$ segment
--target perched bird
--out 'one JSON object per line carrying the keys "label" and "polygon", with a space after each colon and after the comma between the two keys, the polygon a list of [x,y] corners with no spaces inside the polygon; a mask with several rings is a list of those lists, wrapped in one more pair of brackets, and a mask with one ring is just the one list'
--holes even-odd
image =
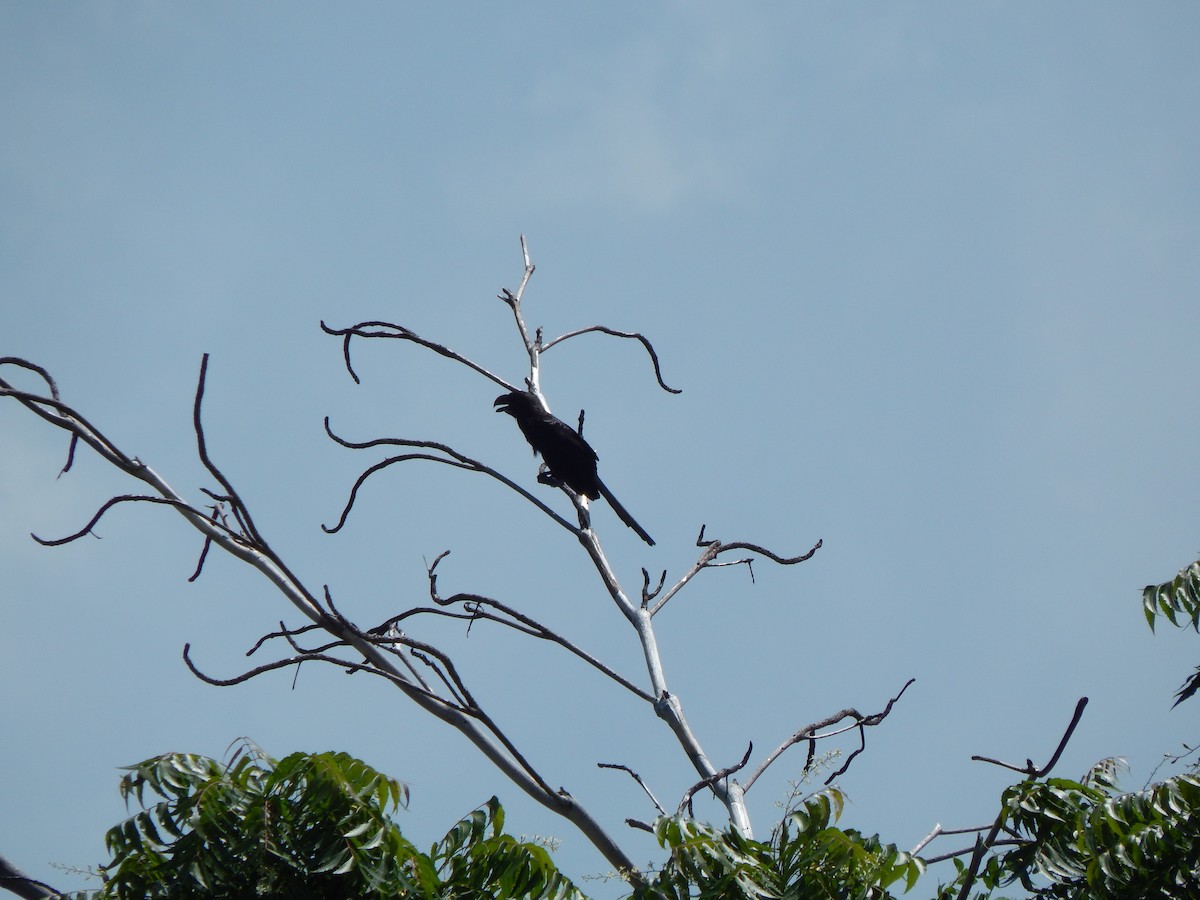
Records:
{"label": "perched bird", "polygon": [[570,487],[575,493],[594,499],[603,496],[624,524],[635,531],[647,544],[653,546],[655,542],[624,508],[597,475],[597,453],[578,432],[545,410],[536,397],[528,391],[515,391],[500,396],[494,402],[495,410],[513,416],[535,454],[540,454],[553,477]]}

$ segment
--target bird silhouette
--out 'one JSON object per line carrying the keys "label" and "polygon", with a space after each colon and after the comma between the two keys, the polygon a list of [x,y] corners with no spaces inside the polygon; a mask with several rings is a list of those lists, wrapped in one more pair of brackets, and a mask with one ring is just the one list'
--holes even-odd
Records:
{"label": "bird silhouette", "polygon": [[499,396],[494,402],[495,411],[506,413],[514,418],[535,454],[540,454],[553,477],[568,486],[575,492],[593,500],[603,496],[623,523],[633,530],[650,546],[656,543],[620,503],[597,474],[597,453],[578,432],[548,412],[530,391],[515,391]]}

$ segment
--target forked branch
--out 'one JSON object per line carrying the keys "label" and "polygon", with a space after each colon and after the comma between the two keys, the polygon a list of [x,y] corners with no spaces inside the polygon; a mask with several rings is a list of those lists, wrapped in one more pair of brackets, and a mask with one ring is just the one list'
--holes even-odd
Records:
{"label": "forked branch", "polygon": [[319,325],[327,334],[343,337],[343,355],[346,369],[356,384],[362,382],[352,365],[350,351],[351,339],[355,337],[391,339],[410,342],[427,348],[440,355],[458,362],[477,372],[497,384],[509,390],[517,390],[514,386],[464,355],[441,344],[422,338],[410,329],[400,325],[383,321],[367,321],[345,328],[334,328],[328,325],[322,320]]}
{"label": "forked branch", "polygon": [[443,551],[428,568],[431,600],[444,609],[416,608],[389,620],[387,624],[397,624],[409,616],[428,613],[446,613],[445,607],[461,605],[465,613],[456,614],[473,621],[480,620],[491,621],[524,633],[535,638],[557,644],[607,676],[640,698],[650,703],[656,702],[653,696],[565,637],[509,605],[482,595],[471,593],[456,593],[449,597],[441,597],[437,591],[437,566],[451,551]]}
{"label": "forked branch", "polygon": [[735,565],[747,565],[753,580],[752,558],[742,558],[735,560],[719,560],[720,555],[733,551],[742,550],[763,556],[779,565],[789,566],[808,561],[823,545],[823,540],[819,540],[806,552],[797,556],[785,557],[757,544],[741,541],[725,543],[714,539],[709,541],[705,537],[706,525],[702,524],[696,543],[703,550],[695,562],[655,603],[651,604],[661,591],[661,584],[652,592],[648,590],[648,576],[644,576],[645,585],[642,596],[642,607],[648,610],[653,617],[703,569]]}
{"label": "forked branch", "polygon": [[568,332],[541,345],[541,352],[546,352],[556,345],[577,336],[589,333],[600,333],[624,339],[633,339],[639,341],[651,359],[657,382],[663,390],[675,394],[682,393],[682,389],[674,388],[667,385],[663,379],[658,356],[652,344],[642,333],[621,331],[601,325],[593,325]]}
{"label": "forked branch", "polygon": [[[825,785],[830,784],[847,770],[854,758],[865,749],[865,729],[880,724],[890,713],[895,704],[916,679],[909,679],[895,696],[891,698],[881,712],[865,715],[853,708],[847,708],[803,727],[786,739],[768,755],[745,781],[743,790],[748,791],[769,766],[791,747],[800,742],[808,742],[808,762],[813,758],[817,741],[827,739],[852,730],[857,730],[860,737],[860,746],[850,754],[843,765],[825,780]],[[850,720],[848,724],[838,728],[833,727],[846,720]]]}
{"label": "forked branch", "polygon": [[1023,774],[1030,778],[1038,778],[1043,777],[1051,771],[1057,763],[1078,724],[1089,701],[1087,697],[1082,697],[1077,703],[1072,718],[1060,740],[1059,744],[1046,764],[1041,767],[1036,766],[1031,759],[1027,759],[1024,766],[1018,766],[980,755],[972,755],[971,760],[985,762]]}
{"label": "forked branch", "polygon": [[753,743],[750,742],[742,759],[734,765],[720,769],[690,787],[684,794],[677,808],[676,814],[681,815],[686,808],[689,817],[694,815],[693,810],[693,799],[695,794],[705,788],[712,788],[720,781],[729,777],[745,767],[753,750]]}
{"label": "forked branch", "polygon": [[[956,900],[966,900],[982,866],[985,856],[993,847],[1012,842],[999,840],[1002,832],[1013,833],[1007,826],[1009,811],[1002,808],[986,835],[978,835],[973,847],[929,859],[931,863],[970,853],[970,859],[961,876],[961,884]],[[1082,697],[1077,703],[1071,719],[1056,749],[1047,763],[1040,767],[1028,758],[1023,768],[978,755],[971,756],[973,760],[988,762],[1026,775],[1028,779],[1042,778],[1049,774],[1064,750],[1079,722],[1088,702],[1088,697]]]}

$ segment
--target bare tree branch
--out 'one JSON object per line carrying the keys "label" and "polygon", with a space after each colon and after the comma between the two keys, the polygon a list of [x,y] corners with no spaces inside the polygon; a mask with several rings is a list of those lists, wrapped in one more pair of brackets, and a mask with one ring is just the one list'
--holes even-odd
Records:
{"label": "bare tree branch", "polygon": [[940,835],[944,833],[941,823],[936,823],[933,829],[908,852],[912,856],[917,856],[923,848],[929,844],[933,840]]}
{"label": "bare tree branch", "polygon": [[[559,486],[575,506],[579,522],[576,530],[525,491],[496,473],[495,477],[525,496],[573,532],[588,554],[606,590],[617,607],[635,629],[646,661],[657,714],[667,722],[701,777],[709,777],[716,772],[684,718],[682,704],[667,688],[650,612],[632,603],[621,585],[593,531],[587,503],[566,486],[540,476],[539,480]],[[529,374],[525,380],[526,387],[540,398],[540,355],[543,349],[541,329],[537,329],[532,340],[521,311],[521,301],[534,269],[523,236],[521,242],[525,272],[517,292],[504,289],[499,297],[511,310],[529,360]],[[359,336],[377,336],[412,341],[457,361],[501,384],[490,372],[442,345],[419,338],[410,330],[387,323],[364,323],[357,330]],[[441,445],[432,448],[431,442],[396,442],[417,449],[436,449],[433,455],[407,455],[403,458],[422,458],[481,471],[488,468]],[[750,835],[750,823],[737,784],[727,787],[718,785],[715,789],[730,811],[731,820],[741,833]],[[349,341],[356,329],[336,330],[323,326],[328,333],[342,334],[347,367],[354,374],[349,359]],[[391,462],[386,461],[360,475],[342,518],[343,523],[358,489],[368,476]],[[633,333],[619,332],[599,326],[578,332],[598,331],[620,337],[636,337]],[[642,343],[656,363],[655,370],[664,388],[657,364],[657,356],[649,342],[642,338]],[[486,604],[475,604],[468,613],[476,618],[484,611]],[[367,327],[385,329],[380,332],[368,332]],[[431,459],[438,454],[444,454],[449,459]],[[556,343],[574,335],[563,335]]]}
{"label": "bare tree branch", "polygon": [[566,333],[541,345],[541,352],[546,352],[554,346],[571,338],[588,333],[600,333],[621,338],[638,340],[643,346],[650,357],[652,362],[657,382],[663,390],[675,394],[682,393],[682,389],[673,388],[667,385],[663,380],[658,356],[651,342],[641,333],[621,331],[601,325],[593,325]]}
{"label": "bare tree branch", "polygon": [[518,389],[506,381],[464,355],[441,344],[422,338],[410,329],[400,325],[383,321],[367,321],[345,328],[335,328],[328,325],[322,320],[319,325],[327,334],[343,337],[343,353],[345,365],[355,383],[362,383],[352,365],[350,357],[350,342],[353,337],[390,339],[411,342],[427,348],[445,357],[458,362],[477,372],[497,384],[509,390]]}
{"label": "bare tree branch", "polygon": [[[160,496],[153,501],[173,507],[210,542],[261,571],[299,611],[364,657],[360,664],[328,654],[305,653],[261,666],[234,679],[216,679],[201,672],[190,660],[190,646],[185,646],[185,662],[197,677],[214,684],[234,684],[271,670],[310,661],[323,661],[353,671],[369,671],[388,680],[424,709],[459,730],[514,783],[536,801],[572,822],[619,871],[638,884],[640,876],[629,858],[595,820],[564,791],[552,790],[490,718],[463,692],[458,702],[445,700],[393,667],[379,637],[357,630],[332,610],[329,614],[266,542],[237,491],[209,456],[200,416],[208,359],[204,355],[194,407],[197,450],[205,466],[223,489],[220,499],[228,503],[245,534],[239,534],[223,524],[215,510],[211,517],[184,501],[153,469],[126,455],[80,415],[56,398],[19,390],[0,378],[0,396],[10,396],[45,420],[92,447],[110,463],[151,486]],[[462,685],[447,658],[433,647],[405,638],[405,645],[439,664],[455,687]],[[42,374],[40,367],[9,359],[6,363]],[[124,501],[114,498],[105,508]]]}
{"label": "bare tree branch", "polygon": [[717,562],[718,557],[722,554],[734,550],[745,550],[762,555],[780,565],[794,565],[809,560],[823,545],[823,540],[818,540],[808,552],[794,557],[784,557],[759,545],[741,541],[726,543],[716,540],[705,540],[706,525],[702,524],[696,544],[702,551],[696,562],[666,592],[650,609],[650,615],[654,616],[703,569],[735,564],[745,564],[749,566],[749,560]]}
{"label": "bare tree branch", "polygon": [[523,497],[569,531],[578,534],[577,528],[530,492],[506,476],[484,463],[460,453],[447,445],[438,442],[393,438],[379,438],[361,442],[353,442],[339,436],[333,432],[326,416],[325,429],[328,436],[342,446],[352,449],[367,449],[379,446],[395,446],[435,450],[432,454],[419,453],[405,454],[390,457],[364,470],[356,480],[337,523],[331,527],[322,525],[323,530],[329,533],[335,533],[343,527],[356,500],[361,487],[370,476],[394,464],[414,460],[424,460],[484,474],[500,482]]}
{"label": "bare tree branch", "polygon": [[[450,552],[444,550],[428,568],[431,600],[443,607],[460,604],[468,611],[462,615],[473,620],[487,620],[518,630],[535,638],[558,644],[648,703],[655,703],[655,697],[639,687],[594,656],[553,630],[506,604],[485,596],[471,593],[457,593],[444,599],[437,594],[437,566]],[[411,615],[426,612],[445,612],[441,610],[414,609],[387,621],[391,624]],[[493,614],[488,610],[496,610],[500,615]]]}
{"label": "bare tree branch", "polygon": [[692,786],[685,792],[677,808],[677,815],[681,814],[686,807],[689,817],[693,815],[693,798],[696,793],[706,787],[712,788],[717,782],[735,773],[745,767],[753,750],[753,744],[751,741],[744,756],[737,764],[718,770]]}
{"label": "bare tree branch", "polygon": [[[396,463],[421,460],[485,474],[513,490],[574,535],[589,556],[606,592],[636,633],[646,664],[650,690],[641,688],[562,635],[504,603],[482,595],[461,592],[444,598],[437,593],[436,570],[443,553],[427,568],[432,606],[411,608],[366,631],[357,627],[337,609],[327,586],[322,601],[297,578],[259,530],[246,503],[211,458],[200,415],[209,358],[204,355],[193,410],[198,456],[220,490],[204,491],[217,503],[206,511],[187,503],[141,461],[129,458],[62,402],[48,372],[21,360],[0,360],[40,376],[50,394],[23,392],[0,380],[0,396],[10,396],[72,436],[67,469],[80,439],[113,464],[150,485],[158,496],[113,498],[74,539],[90,532],[103,514],[116,503],[137,500],[173,506],[206,539],[193,578],[198,577],[211,546],[219,547],[262,571],[311,624],[281,628],[260,639],[248,653],[253,654],[272,641],[285,641],[291,653],[227,680],[200,673],[185,645],[185,662],[197,677],[214,684],[236,684],[263,673],[315,661],[330,663],[350,673],[363,671],[382,677],[431,714],[455,727],[527,794],[575,824],[611,863],[637,884],[639,877],[625,854],[564,789],[552,790],[521,752],[480,706],[449,655],[401,630],[401,624],[428,615],[495,623],[562,647],[650,704],[672,731],[700,779],[685,798],[688,805],[696,792],[709,787],[725,806],[735,830],[752,836],[743,792],[784,748],[766,761],[743,788],[732,775],[746,766],[753,746],[738,765],[719,769],[710,762],[687,722],[680,698],[668,689],[652,617],[702,569],[745,564],[753,580],[752,562],[757,555],[784,566],[810,559],[822,542],[801,556],[785,557],[753,543],[706,541],[703,526],[696,544],[703,550],[695,564],[665,592],[666,570],[653,588],[646,568],[637,602],[624,590],[592,526],[587,500],[543,473],[538,480],[561,488],[576,509],[577,526],[519,484],[485,464],[439,442],[392,438],[353,443],[334,434],[326,418],[328,437],[351,450],[388,446],[402,450],[367,468],[356,478],[337,522],[325,531],[341,530],[368,478]],[[596,325],[570,331],[546,343],[540,328],[530,333],[520,306],[535,269],[522,235],[523,276],[516,292],[504,289],[499,297],[510,308],[530,363],[525,386],[540,398],[540,357],[545,350],[588,332],[638,341],[649,356],[660,388],[672,393],[680,392],[664,382],[656,349],[643,334]],[[448,345],[425,339],[400,324],[370,320],[347,328],[320,327],[341,339],[346,370],[358,384],[349,349],[353,338],[383,338],[416,344],[469,369],[511,392],[515,386]],[[878,723],[891,707],[882,713],[865,717],[850,709],[840,717],[853,719],[842,731]],[[317,647],[304,646],[319,629],[333,639]],[[804,737],[810,745],[837,732],[821,734],[815,724]],[[721,558],[738,551],[752,554],[743,558]]]}
{"label": "bare tree branch", "polygon": [[[882,711],[865,716],[853,708],[846,708],[823,719],[805,726],[786,739],[764,759],[744,783],[743,790],[748,791],[769,766],[789,748],[802,741],[809,741],[809,760],[811,761],[815,741],[828,738],[852,729],[857,729],[862,737],[862,746],[851,754],[844,765],[827,780],[826,785],[844,773],[855,756],[859,754],[865,746],[865,728],[879,724],[889,715],[894,705],[916,679],[909,679],[895,696],[890,699]],[[830,727],[846,719],[850,719],[852,724],[844,728],[822,734],[818,732],[822,729]]]}
{"label": "bare tree branch", "polygon": [[[1008,816],[1007,810],[1002,809],[986,836],[977,838],[968,864],[962,878],[962,884],[956,900],[966,900],[977,877],[985,856],[990,849],[998,844],[998,837]],[[1077,703],[1070,722],[1050,760],[1045,766],[1040,768],[1027,758],[1025,767],[1019,767],[981,756],[972,756],[973,760],[988,762],[1024,774],[1030,779],[1044,777],[1056,764],[1078,724],[1088,701],[1088,697],[1082,697]]]}
{"label": "bare tree branch", "polygon": [[68,461],[60,472],[60,476],[70,469],[74,456],[74,448],[78,440],[83,440],[105,459],[122,468],[136,468],[137,461],[125,456],[75,410],[56,399],[18,390],[0,378],[0,397],[11,396],[40,417],[54,425],[68,431],[71,435],[71,442],[68,454]]}
{"label": "bare tree branch", "polygon": [[42,882],[32,878],[19,869],[2,856],[0,856],[0,887],[26,900],[42,900],[62,896],[59,892]]}
{"label": "bare tree branch", "polygon": [[530,363],[530,376],[527,383],[530,389],[541,396],[539,387],[541,330],[537,331],[535,340],[530,339],[520,308],[522,298],[536,267],[532,263],[525,236],[521,234],[520,239],[524,268],[523,277],[515,294],[504,287],[498,298],[507,304],[512,312]]}
{"label": "bare tree branch", "polygon": [[[72,534],[58,539],[44,539],[35,534],[29,535],[39,544],[50,547],[68,544],[92,533],[93,529],[108,510],[119,504],[127,502],[142,502],[165,505],[184,509],[197,515],[203,514],[188,504],[168,498],[140,495],[120,495],[105,502],[84,527]],[[243,542],[249,546],[250,542],[241,534],[234,532],[221,523],[214,521],[213,525],[227,533],[232,540]]]}
{"label": "bare tree branch", "polygon": [[602,769],[612,769],[624,771],[631,776],[642,789],[654,805],[660,815],[666,815],[665,811],[655,796],[638,773],[626,765],[609,763],[598,763],[597,766]]}
{"label": "bare tree branch", "polygon": [[[40,366],[29,361],[16,357],[0,357],[0,367],[8,365],[34,372],[43,380],[50,392],[50,401],[57,401],[61,400],[57,384],[47,370]],[[59,477],[69,471],[72,467],[78,440],[77,436],[72,434],[68,448],[67,460],[59,473]],[[0,396],[12,396],[16,394],[7,383],[0,379]],[[26,393],[26,397],[33,398],[38,395]],[[41,415],[35,407],[28,407],[37,412]]]}
{"label": "bare tree branch", "polygon": [[974,755],[970,758],[974,761],[982,761],[1020,773],[1032,778],[1044,777],[1054,768],[1074,732],[1089,701],[1087,697],[1082,697],[1077,703],[1071,720],[1059,742],[1058,746],[1045,766],[1039,768],[1028,758],[1024,766],[1017,766],[984,756]]}

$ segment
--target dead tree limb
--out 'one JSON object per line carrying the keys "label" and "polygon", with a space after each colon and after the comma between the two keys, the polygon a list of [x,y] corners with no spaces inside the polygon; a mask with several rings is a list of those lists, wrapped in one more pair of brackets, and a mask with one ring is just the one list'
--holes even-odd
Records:
{"label": "dead tree limb", "polygon": [[[475,593],[438,597],[433,566],[429,567],[431,607],[416,607],[364,631],[340,614],[326,587],[323,600],[307,589],[265,539],[245,502],[210,456],[200,416],[208,359],[204,356],[193,412],[198,456],[220,489],[205,492],[217,504],[205,510],[189,504],[143,463],[124,454],[59,398],[57,387],[43,369],[20,360],[8,361],[41,377],[47,389],[39,393],[21,392],[0,380],[0,396],[12,396],[41,417],[71,434],[67,469],[77,441],[85,442],[111,463],[153,487],[156,497],[116,497],[83,529],[65,541],[84,535],[114,503],[143,499],[171,506],[205,537],[197,576],[211,547],[217,546],[262,571],[310,623],[297,629],[284,626],[254,644],[253,653],[271,641],[285,641],[292,653],[229,679],[202,674],[185,648],[186,663],[197,676],[213,683],[234,684],[264,673],[314,660],[382,677],[427,711],[458,729],[518,786],[536,800],[574,823],[619,871],[633,872],[629,859],[565,790],[554,790],[481,707],[448,655],[404,632],[401,625],[425,614],[495,622],[539,639],[554,642],[649,703],[670,728],[699,778],[691,792],[709,788],[726,808],[733,828],[752,837],[743,788],[732,775],[746,765],[750,755],[735,767],[719,768],[712,764],[686,719],[681,699],[669,689],[653,623],[654,616],[702,569],[733,565],[751,566],[755,554],[783,566],[810,559],[822,542],[800,556],[786,557],[753,543],[706,541],[703,526],[699,535],[700,557],[664,594],[665,571],[653,591],[645,568],[638,597],[626,592],[592,526],[588,500],[553,479],[537,479],[561,489],[576,512],[577,526],[517,482],[483,463],[439,442],[390,437],[354,443],[334,434],[326,419],[327,435],[342,446],[357,450],[390,447],[402,450],[368,467],[358,476],[332,532],[342,528],[366,482],[375,474],[401,462],[432,462],[489,476],[531,503],[573,534],[588,556],[610,600],[634,630],[645,660],[648,685],[642,688],[582,650],[579,645],[506,604]],[[529,364],[523,384],[541,400],[540,361],[542,352],[588,332],[638,341],[650,357],[656,381],[664,391],[679,393],[663,379],[658,354],[644,334],[597,325],[576,329],[544,343],[541,328],[529,332],[520,304],[535,269],[522,235],[523,275],[517,292],[503,290],[499,298],[511,309]],[[397,340],[423,347],[511,391],[519,388],[450,346],[423,338],[400,324],[371,320],[346,328],[320,327],[342,340],[345,369],[356,383],[361,382],[352,362],[350,349],[353,338]],[[334,639],[315,648],[305,647],[307,635],[320,629]],[[847,710],[857,729],[876,722]],[[751,557],[722,560],[722,554],[745,550]]]}
{"label": "dead tree limb", "polygon": [[1060,740],[1059,744],[1049,760],[1044,766],[1038,767],[1028,758],[1023,766],[1018,766],[980,755],[972,755],[971,760],[985,762],[1023,774],[1030,778],[1042,778],[1054,768],[1077,726],[1088,703],[1088,697],[1082,697],[1077,703],[1072,718]]}
{"label": "dead tree limb", "polygon": [[[572,822],[615,868],[636,884],[641,878],[631,860],[591,815],[564,790],[552,790],[503,732],[472,700],[446,658],[429,645],[407,640],[408,649],[438,664],[459,693],[447,700],[396,667],[376,638],[350,625],[331,605],[327,607],[302,583],[263,537],[239,493],[209,455],[201,418],[208,362],[207,353],[202,361],[193,411],[198,453],[204,465],[223,491],[208,493],[230,507],[238,524],[237,531],[225,525],[217,514],[207,515],[186,501],[152,468],[124,453],[85,418],[59,399],[57,386],[41,367],[16,358],[6,358],[0,363],[36,372],[46,383],[50,395],[20,390],[0,377],[0,397],[11,397],[35,414],[71,435],[71,447],[81,440],[110,463],[155,489],[158,498],[139,498],[172,507],[205,538],[205,546],[217,546],[260,571],[305,618],[337,638],[339,642],[364,658],[360,664],[322,653],[300,653],[297,657],[268,663],[232,679],[219,679],[203,674],[190,660],[190,647],[185,645],[185,662],[197,676],[213,684],[236,684],[263,672],[318,659],[349,669],[367,671],[385,678],[425,710],[460,731],[517,786],[542,805]],[[84,536],[106,510],[122,500],[114,498],[82,529],[59,543]]]}
{"label": "dead tree limb", "polygon": [[[757,554],[784,566],[810,558],[821,542],[800,557],[785,557],[757,545],[744,542],[705,541],[702,527],[698,545],[704,548],[699,560],[663,595],[666,571],[653,591],[645,568],[640,595],[635,599],[624,589],[592,525],[588,502],[566,485],[540,474],[538,480],[560,489],[575,509],[577,528],[517,484],[484,465],[439,443],[387,438],[354,444],[335,437],[341,444],[358,449],[389,444],[413,449],[367,468],[355,482],[339,522],[327,531],[342,527],[360,488],[371,475],[397,462],[414,460],[431,461],[488,474],[519,494],[573,533],[590,559],[604,589],[621,615],[630,623],[641,646],[649,680],[648,689],[638,687],[605,668],[573,642],[521,617],[514,609],[479,595],[455,595],[465,617],[497,621],[540,639],[553,640],[644,698],[653,698],[655,713],[667,723],[704,785],[711,788],[728,810],[731,822],[742,834],[751,835],[750,823],[740,788],[735,780],[719,776],[686,720],[681,699],[669,690],[652,617],[702,569],[746,564],[753,578],[752,559],[722,560],[720,555],[738,550]],[[523,382],[548,411],[540,380],[541,354],[572,338],[591,333],[638,341],[649,356],[658,385],[667,392],[679,393],[663,379],[659,357],[652,343],[643,334],[598,324],[571,330],[549,341],[544,341],[541,327],[531,330],[526,323],[521,304],[535,269],[523,235],[521,248],[524,271],[517,291],[502,290],[498,298],[510,308],[529,365]],[[516,389],[507,381],[454,349],[420,337],[403,325],[374,321],[338,330],[322,324],[326,332],[341,337],[347,369],[358,382],[350,360],[350,342],[354,337],[399,339],[422,346],[463,365],[511,391]],[[407,612],[404,616],[433,614],[419,609]],[[402,616],[383,624],[397,628]],[[582,435],[583,411],[578,428]]]}
{"label": "dead tree limb", "polygon": [[683,809],[687,809],[689,817],[693,816],[693,799],[695,794],[706,787],[711,788],[715,783],[732,775],[745,767],[753,750],[753,743],[750,742],[742,759],[734,765],[720,769],[687,789],[684,794],[677,808],[677,814],[682,814]]}
{"label": "dead tree limb", "polygon": [[673,394],[679,394],[683,390],[668,386],[663,379],[658,355],[650,341],[642,333],[621,331],[601,325],[593,325],[566,333],[541,345],[541,352],[545,352],[560,343],[577,336],[589,333],[600,333],[616,337],[636,340],[640,342],[650,358],[654,369],[656,380],[662,389]]}
{"label": "dead tree limb", "polygon": [[416,460],[432,462],[487,475],[519,494],[560,525],[573,533],[577,533],[577,528],[529,491],[490,466],[456,451],[447,445],[438,442],[397,438],[380,438],[357,442],[342,438],[333,432],[326,416],[325,429],[328,436],[343,447],[358,450],[384,446],[408,447],[432,450],[434,453],[414,453],[391,456],[369,467],[360,474],[351,489],[347,500],[335,526],[321,526],[328,533],[336,533],[344,526],[364,483],[374,474],[399,463]]}
{"label": "dead tree limb", "polygon": [[46,900],[61,896],[59,892],[42,882],[32,878],[19,869],[2,856],[0,856],[0,887],[26,900]]}
{"label": "dead tree limb", "polygon": [[[598,763],[597,767],[603,769],[612,769],[624,771],[639,785],[653,804],[659,815],[666,815],[666,812],[653,793],[639,774],[629,767],[623,764],[605,763]],[[654,831],[647,827],[646,830]],[[628,824],[630,820],[626,820]]]}
{"label": "dead tree limb", "polygon": [[823,545],[823,540],[819,540],[806,552],[798,556],[785,557],[759,545],[742,541],[726,543],[713,539],[708,541],[705,537],[706,525],[702,525],[695,545],[703,550],[694,564],[650,607],[650,603],[661,591],[661,586],[652,593],[643,592],[642,607],[649,608],[649,614],[652,618],[703,569],[740,564],[750,565],[751,559],[717,561],[721,554],[735,550],[744,550],[761,555],[780,565],[789,566],[808,561]]}
{"label": "dead tree limb", "polygon": [[[742,790],[748,791],[769,766],[792,746],[806,740],[809,745],[809,761],[812,757],[816,742],[852,730],[857,730],[860,735],[860,748],[854,751],[842,766],[825,781],[827,785],[845,772],[853,760],[865,747],[865,728],[877,725],[887,717],[895,704],[915,679],[909,679],[895,696],[890,699],[883,710],[877,713],[864,715],[853,708],[847,708],[803,727],[785,740],[766,757],[746,780]],[[821,729],[829,728],[848,719],[850,724],[841,728],[821,733]]]}
{"label": "dead tree limb", "polygon": [[[962,881],[957,900],[966,900],[982,866],[986,854],[995,846],[1008,842],[999,840],[1000,833],[1005,830],[1009,813],[1007,809],[1002,809],[985,836],[977,836],[974,846],[970,850],[971,856],[962,876]],[[1060,757],[1078,724],[1089,699],[1083,696],[1077,703],[1071,719],[1056,749],[1046,765],[1039,767],[1027,758],[1025,767],[1019,767],[981,756],[972,756],[973,760],[986,762],[1025,774],[1029,780],[1043,777],[1049,773]],[[963,850],[936,858],[930,862],[967,854],[968,850]]]}

